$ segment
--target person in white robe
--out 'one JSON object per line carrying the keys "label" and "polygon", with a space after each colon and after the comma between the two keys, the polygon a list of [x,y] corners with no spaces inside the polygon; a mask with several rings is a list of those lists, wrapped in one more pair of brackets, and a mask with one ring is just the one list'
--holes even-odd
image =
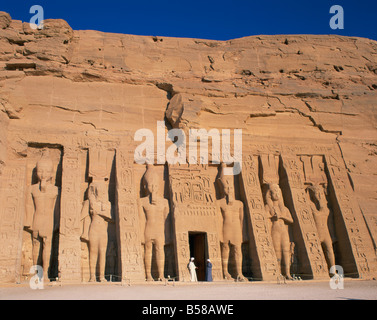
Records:
{"label": "person in white robe", "polygon": [[197,267],[195,265],[194,260],[196,259],[192,258],[191,259],[188,267],[190,272],[190,278],[191,282],[195,282],[199,281],[197,279],[197,275],[196,271]]}

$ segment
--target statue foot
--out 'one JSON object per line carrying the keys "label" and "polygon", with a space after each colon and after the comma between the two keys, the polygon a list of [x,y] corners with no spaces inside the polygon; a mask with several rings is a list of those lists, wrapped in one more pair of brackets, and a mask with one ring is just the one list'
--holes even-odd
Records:
{"label": "statue foot", "polygon": [[147,276],[146,281],[154,281],[153,277],[149,276]]}
{"label": "statue foot", "polygon": [[229,273],[225,273],[227,274],[224,274],[224,279],[227,280],[232,280],[232,278],[230,274]]}
{"label": "statue foot", "polygon": [[96,278],[94,277],[95,278],[91,277],[90,278],[88,282],[96,282]]}
{"label": "statue foot", "polygon": [[99,282],[103,283],[108,281],[104,278],[106,277],[101,277]]}
{"label": "statue foot", "polygon": [[247,279],[242,275],[238,275],[237,277],[237,281],[241,282],[245,282]]}
{"label": "statue foot", "polygon": [[285,279],[286,278],[288,280],[293,280],[292,276],[290,275],[286,275]]}

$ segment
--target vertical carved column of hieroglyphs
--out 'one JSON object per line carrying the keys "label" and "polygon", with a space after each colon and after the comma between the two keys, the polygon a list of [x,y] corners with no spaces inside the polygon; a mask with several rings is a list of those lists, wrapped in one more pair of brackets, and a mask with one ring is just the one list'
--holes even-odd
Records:
{"label": "vertical carved column of hieroglyphs", "polygon": [[136,192],[136,182],[134,176],[134,156],[133,152],[127,149],[118,149],[116,152],[116,165],[117,187],[117,218],[116,216],[117,232],[122,280],[130,279],[131,280],[145,280],[145,273],[141,248],[140,228],[139,221],[137,200],[138,196]]}
{"label": "vertical carved column of hieroglyphs", "polygon": [[81,206],[82,202],[81,195],[81,162],[79,149],[69,149],[65,148],[64,151],[62,177],[61,208],[60,228],[59,247],[59,279],[64,282],[81,282],[81,244],[80,239],[81,233],[80,222]]}
{"label": "vertical carved column of hieroglyphs", "polygon": [[[329,277],[327,265],[322,249],[314,219],[312,215],[309,200],[305,190],[303,165],[297,156],[292,155],[286,156],[282,155],[282,163],[287,175],[287,180],[292,197],[293,212],[295,223],[298,228],[301,240],[299,245],[304,246],[300,251],[299,257],[300,261],[300,266],[304,273],[308,273],[307,277],[311,271],[313,279],[325,279]],[[302,252],[304,248],[306,252]]]}
{"label": "vertical carved column of hieroglyphs", "polygon": [[269,228],[269,224],[266,217],[263,198],[258,173],[258,157],[249,154],[245,157],[241,174],[249,217],[248,221],[252,224],[248,227],[251,231],[251,241],[255,243],[251,244],[252,271],[255,278],[259,278],[262,280],[269,280],[276,279],[279,269],[277,264],[277,260],[273,245]]}
{"label": "vertical carved column of hieroglyphs", "polygon": [[[329,175],[331,188],[336,202],[334,210],[342,217],[348,236],[349,243],[352,250],[354,267],[350,269],[355,271],[360,278],[367,279],[376,276],[377,271],[376,266],[376,259],[372,242],[369,233],[353,191],[349,182],[345,166],[343,161],[340,161],[341,157],[336,155],[331,154],[325,156],[325,162],[326,162]],[[348,266],[343,266],[345,272],[347,272]]]}
{"label": "vertical carved column of hieroglyphs", "polygon": [[0,283],[12,283],[20,281],[20,276],[19,271],[21,266],[22,232],[23,228],[24,206],[24,190],[26,182],[26,163],[23,161],[13,162],[9,161],[3,171],[0,181],[0,262]]}

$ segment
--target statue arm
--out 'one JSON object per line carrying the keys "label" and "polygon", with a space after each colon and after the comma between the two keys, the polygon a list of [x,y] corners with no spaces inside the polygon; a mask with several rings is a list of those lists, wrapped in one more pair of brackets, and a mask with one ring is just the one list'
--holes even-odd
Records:
{"label": "statue arm", "polygon": [[31,229],[33,222],[33,218],[35,210],[34,201],[33,202],[32,192],[32,188],[30,187],[28,187],[27,191],[27,195],[25,201],[25,214],[24,227]]}
{"label": "statue arm", "polygon": [[283,217],[282,218],[285,222],[289,224],[293,224],[294,221],[290,211],[287,207],[284,207],[284,213],[285,213]]}
{"label": "statue arm", "polygon": [[101,216],[107,220],[111,222],[114,220],[112,220],[111,211],[111,202],[107,201],[101,203]]}
{"label": "statue arm", "polygon": [[137,202],[138,206],[139,220],[140,233],[141,243],[144,244],[145,242],[145,231],[146,219],[142,202],[142,199],[138,199]]}
{"label": "statue arm", "polygon": [[271,220],[273,217],[277,217],[277,213],[274,209],[273,201],[271,199],[268,193],[267,192],[266,199],[266,205],[265,207],[268,214],[268,216]]}
{"label": "statue arm", "polygon": [[81,215],[80,217],[80,221],[84,220],[88,215],[89,217],[89,200],[85,200],[82,205]]}
{"label": "statue arm", "polygon": [[218,226],[218,230],[219,238],[220,242],[223,242],[224,226],[224,221],[223,214],[221,208],[221,201],[223,200],[220,200],[216,202],[217,221]]}

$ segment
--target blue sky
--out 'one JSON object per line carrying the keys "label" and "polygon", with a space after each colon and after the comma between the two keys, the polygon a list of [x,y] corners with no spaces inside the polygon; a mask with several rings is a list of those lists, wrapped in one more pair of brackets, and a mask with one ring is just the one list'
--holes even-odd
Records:
{"label": "blue sky", "polygon": [[[319,0],[315,1],[265,0],[256,1],[250,0],[186,1],[180,0],[172,1],[164,0],[148,1],[142,0],[128,1],[105,0],[107,1],[69,0],[60,1],[54,0],[7,0],[0,5],[0,11],[5,11],[11,14],[12,18],[28,22],[32,16],[29,12],[31,5],[41,5],[44,9],[45,19],[64,19],[76,30],[96,30],[108,32],[143,35],[148,35],[226,40],[252,35],[271,34],[334,34],[363,37],[377,40],[377,0]],[[341,5],[344,10],[344,30],[331,30],[329,23],[331,18],[330,9],[332,5]]]}

